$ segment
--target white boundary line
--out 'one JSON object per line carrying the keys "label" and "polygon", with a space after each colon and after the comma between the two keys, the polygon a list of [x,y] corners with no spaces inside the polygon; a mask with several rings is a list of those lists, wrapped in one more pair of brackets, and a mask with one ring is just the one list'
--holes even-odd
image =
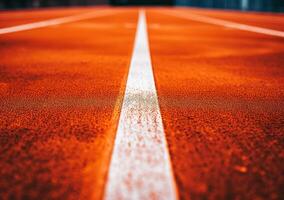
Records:
{"label": "white boundary line", "polygon": [[4,28],[0,28],[0,35],[3,34],[13,33],[16,32],[28,30],[40,28],[50,26],[62,24],[72,22],[88,19],[96,17],[104,16],[107,15],[115,13],[108,10],[98,10],[100,11],[96,11],[82,14],[65,17],[52,19],[48,20],[31,23],[15,26]]}
{"label": "white boundary line", "polygon": [[280,37],[284,37],[284,33],[283,31],[279,31],[266,28],[263,28],[255,26],[238,23],[225,20],[218,19],[210,17],[204,16],[199,15],[191,13],[183,13],[176,11],[171,11],[167,12],[163,11],[164,14],[171,15],[173,16],[187,19],[201,22],[206,23],[222,26],[230,28],[232,28],[247,31],[263,34]]}
{"label": "white boundary line", "polygon": [[153,75],[148,41],[146,20],[144,11],[139,11],[139,17],[133,53],[121,112],[112,156],[106,186],[104,200],[144,200],[148,199],[171,200],[177,199],[177,194],[166,140],[161,117]]}

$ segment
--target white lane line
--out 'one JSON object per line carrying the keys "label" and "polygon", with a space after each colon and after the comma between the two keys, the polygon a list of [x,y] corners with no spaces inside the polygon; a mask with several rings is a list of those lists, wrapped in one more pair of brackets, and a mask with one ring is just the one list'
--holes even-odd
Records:
{"label": "white lane line", "polygon": [[121,112],[112,156],[106,186],[104,200],[147,200],[145,199],[173,200],[177,199],[176,189],[171,166],[167,144],[163,127],[157,96],[153,75],[148,41],[146,20],[144,11],[139,11],[139,17],[133,53]]}
{"label": "white lane line", "polygon": [[40,28],[50,26],[62,24],[72,22],[88,19],[107,15],[115,13],[112,10],[112,12],[108,10],[98,10],[100,11],[96,11],[82,14],[65,17],[52,19],[48,20],[31,23],[15,26],[11,27],[3,28],[0,29],[0,35],[3,34],[13,33],[16,32],[28,30]]}
{"label": "white lane line", "polygon": [[204,16],[199,15],[187,12],[188,13],[182,13],[177,11],[173,11],[167,12],[163,11],[164,14],[171,15],[177,17],[183,18],[200,22],[212,24],[226,27],[231,28],[247,31],[263,34],[280,37],[284,37],[284,32],[276,30],[265,28],[249,25],[233,22],[225,20],[218,19],[210,17]]}

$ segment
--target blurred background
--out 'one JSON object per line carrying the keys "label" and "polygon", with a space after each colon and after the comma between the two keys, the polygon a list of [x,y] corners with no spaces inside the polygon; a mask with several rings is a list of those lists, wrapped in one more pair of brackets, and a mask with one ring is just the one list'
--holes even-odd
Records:
{"label": "blurred background", "polygon": [[224,9],[248,10],[255,11],[281,12],[284,12],[284,0],[0,0],[0,9],[7,9],[30,8],[46,7],[57,6],[63,6],[98,5],[162,5],[185,6],[200,7]]}

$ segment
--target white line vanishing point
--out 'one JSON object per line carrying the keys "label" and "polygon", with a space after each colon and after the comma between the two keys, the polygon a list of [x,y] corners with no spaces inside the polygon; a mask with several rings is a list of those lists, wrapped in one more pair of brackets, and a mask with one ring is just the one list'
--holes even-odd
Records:
{"label": "white line vanishing point", "polygon": [[73,22],[77,21],[84,20],[96,17],[104,16],[105,15],[112,14],[114,13],[108,10],[101,10],[99,11],[91,12],[82,14],[65,17],[52,19],[48,20],[31,23],[21,25],[10,27],[4,28],[0,28],[0,36],[1,34],[5,34],[12,33],[22,31],[34,29],[41,28],[49,26],[59,25],[61,24]]}
{"label": "white line vanishing point", "polygon": [[199,15],[191,13],[184,13],[178,12],[172,11],[174,12],[163,12],[165,13],[173,16],[187,19],[200,22],[217,25],[226,27],[231,28],[247,31],[252,32],[269,35],[271,36],[284,37],[284,32],[276,30],[265,28],[249,25],[233,22],[225,20],[218,19],[210,17],[204,16]]}
{"label": "white line vanishing point", "polygon": [[177,199],[176,190],[164,131],[159,107],[152,69],[148,41],[146,22],[144,11],[140,11],[133,53],[120,117],[111,161],[106,186],[104,199],[107,200],[166,200],[173,200]]}

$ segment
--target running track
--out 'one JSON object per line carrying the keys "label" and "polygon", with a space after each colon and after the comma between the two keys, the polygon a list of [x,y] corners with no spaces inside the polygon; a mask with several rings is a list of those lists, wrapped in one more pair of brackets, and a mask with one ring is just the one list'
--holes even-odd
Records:
{"label": "running track", "polygon": [[247,13],[179,8],[128,8],[91,7],[87,8],[57,9],[26,11],[1,11],[0,17],[0,199],[107,199],[283,199],[284,169],[284,16],[279,14]]}

